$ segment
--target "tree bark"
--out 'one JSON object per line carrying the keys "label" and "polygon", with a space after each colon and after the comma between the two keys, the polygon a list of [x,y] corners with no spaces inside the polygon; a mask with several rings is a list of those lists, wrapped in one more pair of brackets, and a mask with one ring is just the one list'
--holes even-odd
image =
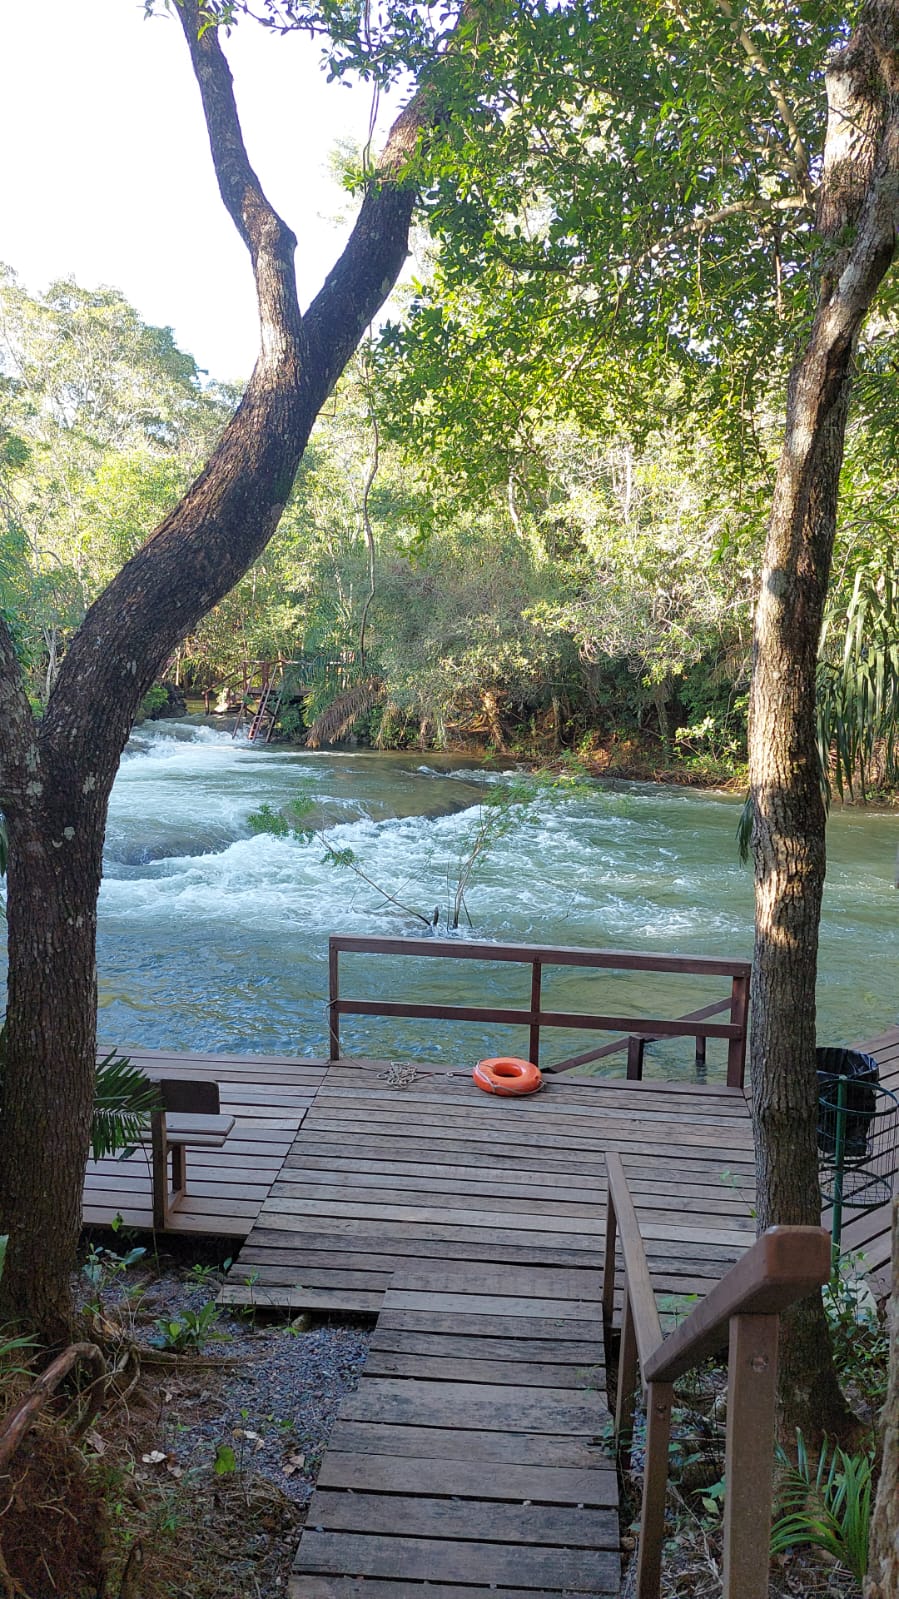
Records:
{"label": "tree bark", "polygon": [[421,89],[396,121],[346,249],[305,317],[299,315],[294,268],[295,237],[266,199],[243,145],[229,70],[213,26],[200,33],[198,0],[179,0],[178,11],[199,85],[221,197],[252,257],[260,319],[260,353],[244,397],[210,460],[184,497],[92,606],[63,660],[42,722],[31,714],[9,633],[0,617],[0,799],[9,831],[8,916],[9,979],[0,1112],[0,1230],[11,1235],[0,1295],[0,1316],[27,1322],[53,1343],[67,1338],[71,1320],[69,1281],[79,1233],[96,1058],[96,913],[109,794],[139,703],[166,659],[208,610],[227,593],[268,542],[278,524],[317,412],[394,283],[405,257],[414,196],[403,175],[431,101]]}
{"label": "tree bark", "polygon": [[888,1393],[881,1417],[882,1451],[881,1470],[871,1528],[868,1571],[864,1588],[864,1599],[894,1599],[899,1592],[899,1200],[893,1205],[892,1250],[892,1290],[889,1304],[890,1344]]}
{"label": "tree bark", "polygon": [[[894,0],[875,0],[864,7],[857,30],[827,71],[829,115],[818,223],[827,251],[813,327],[790,377],[784,447],[777,475],[756,619],[750,722],[750,778],[754,809],[756,928],[752,988],[751,1074],[757,1157],[760,1231],[775,1223],[819,1224],[815,994],[818,936],[825,869],[825,806],[816,737],[815,694],[817,652],[836,527],[838,491],[858,332],[893,258],[899,209],[899,9]],[[780,1397],[784,1430],[800,1425],[810,1440],[842,1427],[847,1413],[836,1380],[820,1295],[785,1316],[780,1363]]]}

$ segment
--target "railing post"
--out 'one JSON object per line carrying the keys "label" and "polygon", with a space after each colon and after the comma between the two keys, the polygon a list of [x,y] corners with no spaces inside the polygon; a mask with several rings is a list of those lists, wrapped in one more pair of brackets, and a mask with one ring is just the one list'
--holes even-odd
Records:
{"label": "railing post", "polygon": [[638,1383],[638,1352],[636,1332],[627,1281],[625,1275],[623,1312],[618,1364],[618,1378],[614,1424],[615,1435],[623,1468],[628,1469],[630,1461],[636,1388]]}
{"label": "railing post", "polygon": [[674,1385],[666,1382],[648,1383],[646,1402],[647,1425],[635,1599],[659,1599],[661,1580],[661,1562],[669,1465],[669,1447]]}
{"label": "railing post", "polygon": [[779,1316],[739,1313],[730,1320],[725,1477],[723,1599],[767,1599],[769,1588],[769,1562]]}
{"label": "railing post", "polygon": [[338,1061],[340,1057],[339,1016],[336,1006],[339,995],[339,952],[331,940],[329,944],[329,1057],[331,1061]]}
{"label": "railing post", "polygon": [[607,1183],[607,1206],[602,1301],[602,1309],[604,1332],[607,1337],[612,1326],[614,1310],[615,1275],[615,1249],[617,1228],[616,1223],[616,1215],[610,1187]]}
{"label": "railing post", "polygon": [[645,1045],[646,1041],[644,1037],[633,1035],[628,1040],[627,1067],[626,1073],[628,1081],[637,1081],[642,1080]]}
{"label": "railing post", "polygon": [[729,1040],[727,1058],[727,1086],[742,1088],[744,1084],[749,998],[749,978],[746,973],[732,977],[730,1018],[731,1024],[739,1026],[742,1030],[739,1038]]}
{"label": "railing post", "polygon": [[[536,959],[532,964],[531,995],[530,1008],[533,1015],[539,1014],[541,1002],[541,988],[542,964]],[[540,1033],[540,1023],[535,1018],[530,1025],[529,1048],[529,1061],[539,1067]]]}

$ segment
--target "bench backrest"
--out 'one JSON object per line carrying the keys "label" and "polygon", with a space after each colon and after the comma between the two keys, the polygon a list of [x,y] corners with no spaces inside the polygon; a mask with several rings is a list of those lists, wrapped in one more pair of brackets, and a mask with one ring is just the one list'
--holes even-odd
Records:
{"label": "bench backrest", "polygon": [[218,1082],[206,1079],[159,1078],[153,1080],[157,1082],[163,1107],[166,1112],[176,1114],[220,1114],[220,1095]]}

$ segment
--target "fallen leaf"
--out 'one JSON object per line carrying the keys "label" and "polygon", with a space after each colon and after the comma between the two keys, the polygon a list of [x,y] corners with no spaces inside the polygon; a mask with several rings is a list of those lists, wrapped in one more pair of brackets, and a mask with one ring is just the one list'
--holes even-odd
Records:
{"label": "fallen leaf", "polygon": [[105,1441],[95,1430],[91,1429],[85,1435],[85,1441],[96,1454],[101,1456],[105,1453],[107,1446]]}
{"label": "fallen leaf", "polygon": [[164,1451],[154,1450],[141,1456],[142,1462],[148,1464],[158,1464],[166,1461],[166,1455]]}

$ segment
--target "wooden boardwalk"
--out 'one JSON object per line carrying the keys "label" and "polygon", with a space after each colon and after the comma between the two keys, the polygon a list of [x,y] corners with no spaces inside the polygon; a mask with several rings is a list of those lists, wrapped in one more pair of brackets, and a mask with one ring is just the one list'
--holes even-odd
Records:
{"label": "wooden boardwalk", "polygon": [[[188,1194],[171,1218],[171,1231],[237,1237],[247,1235],[276,1179],[324,1074],[324,1067],[282,1057],[175,1054],[146,1050],[131,1050],[128,1057],[151,1073],[172,1078],[208,1079],[220,1084],[222,1110],[236,1117],[235,1126],[223,1149],[191,1150],[188,1157]],[[127,1227],[150,1230],[152,1215],[149,1148],[141,1147],[126,1159],[111,1157],[88,1165],[84,1198],[84,1223],[107,1227],[117,1215]]]}
{"label": "wooden boardwalk", "polygon": [[620,1570],[616,1472],[601,1442],[607,1419],[598,1274],[584,1269],[455,1266],[407,1267],[396,1275],[386,1293],[359,1389],[342,1402],[307,1518],[290,1585],[291,1599],[488,1599],[557,1599],[618,1594]]}
{"label": "wooden boardwalk", "polygon": [[[602,1599],[620,1589],[615,1472],[602,1446],[606,1412],[599,1273],[605,1228],[607,1151],[619,1151],[632,1189],[661,1311],[707,1291],[754,1241],[754,1156],[748,1106],[739,1088],[553,1076],[533,1099],[498,1099],[478,1091],[466,1070],[403,1068],[374,1061],[304,1062],[278,1057],[169,1056],[147,1050],[133,1056],[158,1074],[215,1079],[235,1126],[222,1150],[190,1150],[187,1196],[172,1216],[173,1230],[247,1238],[221,1296],[227,1302],[378,1316],[359,1390],[343,1402],[324,1460],[291,1579],[290,1599]],[[85,1189],[85,1221],[149,1227],[151,1212],[147,1154],[91,1165]],[[868,1216],[846,1218],[844,1248],[863,1251],[875,1276],[889,1262],[889,1206]],[[899,1092],[899,1028],[864,1046],[877,1056],[884,1084]]]}
{"label": "wooden boardwalk", "polygon": [[472,1266],[599,1267],[605,1222],[605,1150],[620,1150],[633,1186],[656,1287],[661,1295],[703,1294],[753,1241],[754,1166],[748,1109],[739,1089],[549,1077],[539,1096],[503,1100],[477,1090],[468,1071],[419,1073],[402,1085],[383,1063],[342,1062],[329,1068],[225,1286],[225,1301],[376,1313],[393,1276],[411,1264],[465,1262]]}
{"label": "wooden boardwalk", "polygon": [[[866,1272],[873,1281],[876,1292],[889,1293],[891,1285],[891,1202],[871,1212],[854,1216],[851,1209],[845,1210],[842,1237],[843,1253],[861,1253],[864,1258]],[[899,1027],[889,1030],[858,1047],[877,1058],[881,1084],[899,1097]],[[899,1191],[899,1187],[894,1186],[894,1195]],[[825,1226],[830,1224],[825,1216]]]}

